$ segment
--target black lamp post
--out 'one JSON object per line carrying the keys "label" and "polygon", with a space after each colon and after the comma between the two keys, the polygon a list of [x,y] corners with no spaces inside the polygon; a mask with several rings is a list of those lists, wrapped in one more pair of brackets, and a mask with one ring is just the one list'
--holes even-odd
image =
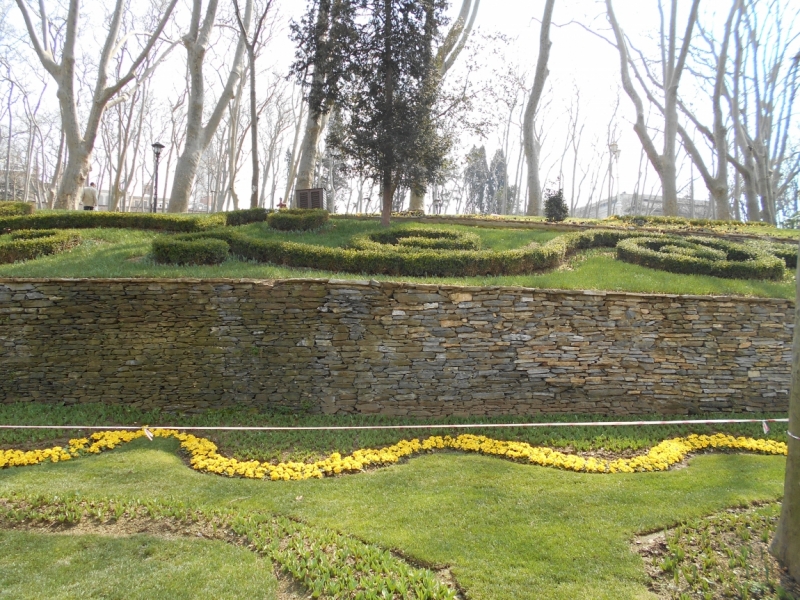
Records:
{"label": "black lamp post", "polygon": [[152,148],[154,153],[155,167],[155,172],[153,194],[153,199],[152,212],[155,213],[157,212],[157,201],[159,157],[164,145],[158,142],[152,143]]}

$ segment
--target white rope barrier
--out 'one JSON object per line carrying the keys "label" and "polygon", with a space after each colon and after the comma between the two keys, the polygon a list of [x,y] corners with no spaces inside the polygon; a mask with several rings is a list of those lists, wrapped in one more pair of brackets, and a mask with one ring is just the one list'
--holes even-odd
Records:
{"label": "white rope barrier", "polygon": [[[676,425],[689,425],[700,424],[704,425],[750,423],[788,423],[789,419],[725,419],[691,420],[637,421],[553,422],[543,423],[434,424],[351,426],[300,426],[296,427],[280,426],[163,426],[146,425],[147,429],[168,429],[182,431],[261,431],[265,432],[292,431],[351,431],[374,430],[420,430],[443,429],[521,428],[548,427],[608,427],[631,426]],[[144,429],[142,425],[124,426],[107,425],[103,426],[59,425],[0,425],[0,429],[55,430],[137,430]],[[797,436],[789,433],[792,438],[800,440]]]}

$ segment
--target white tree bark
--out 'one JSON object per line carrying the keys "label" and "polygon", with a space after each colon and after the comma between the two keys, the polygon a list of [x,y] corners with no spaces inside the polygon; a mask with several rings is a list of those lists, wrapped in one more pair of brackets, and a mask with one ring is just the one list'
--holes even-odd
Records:
{"label": "white tree bark", "polygon": [[[636,118],[634,129],[650,161],[661,180],[663,199],[663,214],[669,216],[678,216],[676,153],[676,141],[679,125],[677,115],[678,93],[679,84],[691,43],[693,30],[697,20],[699,0],[693,0],[681,48],[679,53],[677,47],[677,0],[672,0],[668,34],[665,38],[663,11],[661,29],[662,79],[660,86],[664,95],[664,104],[660,107],[664,116],[663,136],[664,140],[663,151],[659,154],[648,132],[645,120],[643,103],[630,77],[629,66],[633,64],[628,51],[628,43],[614,13],[611,0],[606,0],[607,13],[616,41],[616,45],[619,53],[623,88],[635,106]],[[645,82],[639,77],[640,82],[650,97]],[[662,5],[659,0],[659,11]]]}
{"label": "white tree bark", "polygon": [[[59,189],[55,205],[59,208],[75,209],[90,168],[90,162],[101,120],[108,103],[136,78],[138,70],[153,48],[177,4],[177,0],[170,0],[153,32],[149,35],[144,47],[134,60],[126,73],[115,82],[110,82],[108,75],[110,61],[124,48],[125,40],[119,41],[121,25],[127,4],[122,0],[117,0],[109,22],[109,29],[99,58],[97,79],[91,102],[91,107],[85,127],[81,127],[75,95],[75,69],[80,0],[69,0],[61,58],[60,63],[55,60],[55,51],[49,40],[46,14],[41,10],[42,38],[38,35],[25,1],[15,0],[24,18],[29,38],[42,65],[57,83],[62,122],[68,153],[67,165]],[[45,8],[42,1],[40,8]]]}
{"label": "white tree bark", "polygon": [[544,88],[545,81],[549,73],[548,65],[550,50],[552,44],[549,38],[549,32],[551,24],[555,0],[547,0],[542,20],[540,33],[539,54],[535,74],[534,81],[526,107],[523,123],[524,138],[523,142],[527,165],[528,197],[526,214],[530,216],[538,216],[542,213],[541,186],[539,175],[539,165],[540,145],[534,129],[534,120]]}
{"label": "white tree bark", "polygon": [[[436,62],[441,79],[452,67],[468,41],[474,25],[481,0],[463,0],[458,16],[445,37],[443,44],[437,49]],[[425,211],[425,199],[424,186],[419,183],[411,186],[409,211]]]}
{"label": "white tree bark", "polygon": [[[169,201],[168,212],[172,213],[188,211],[191,194],[201,157],[207,148],[216,131],[229,103],[234,96],[236,87],[243,74],[243,62],[245,50],[245,39],[240,36],[225,86],[206,124],[203,125],[205,106],[205,82],[203,70],[205,56],[210,43],[210,36],[215,22],[218,5],[218,0],[210,0],[201,24],[202,0],[193,0],[191,23],[189,31],[182,39],[188,55],[189,98],[187,113],[187,127],[183,151],[178,158]],[[247,0],[245,7],[244,24],[248,28],[252,17],[253,1]]]}

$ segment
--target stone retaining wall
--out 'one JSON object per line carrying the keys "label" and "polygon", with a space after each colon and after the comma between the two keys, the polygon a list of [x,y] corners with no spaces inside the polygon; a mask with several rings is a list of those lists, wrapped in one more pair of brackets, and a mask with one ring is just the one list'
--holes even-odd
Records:
{"label": "stone retaining wall", "polygon": [[785,411],[788,407],[794,303],[783,300],[444,286],[327,280],[246,281],[228,280],[0,280],[0,401],[102,402],[191,411],[223,406],[274,407],[315,412],[429,416],[454,415],[515,415],[545,413],[682,414],[729,411]]}

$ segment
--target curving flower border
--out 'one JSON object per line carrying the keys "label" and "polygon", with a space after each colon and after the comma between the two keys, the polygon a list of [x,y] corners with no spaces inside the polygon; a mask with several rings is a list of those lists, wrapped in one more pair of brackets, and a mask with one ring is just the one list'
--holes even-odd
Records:
{"label": "curving flower border", "polygon": [[242,461],[220,455],[212,440],[170,429],[155,429],[151,432],[144,428],[136,431],[109,431],[94,433],[88,438],[71,439],[67,448],[59,446],[41,450],[0,450],[0,468],[33,465],[48,461],[55,462],[70,460],[89,454],[97,454],[148,435],[164,438],[176,438],[189,455],[191,467],[198,471],[234,477],[277,480],[303,480],[363,471],[366,467],[377,467],[396,463],[403,458],[444,448],[507,458],[515,461],[577,472],[596,473],[624,473],[665,471],[683,460],[692,452],[709,449],[741,450],[768,455],[788,455],[787,443],[719,434],[709,435],[692,435],[662,441],[641,456],[608,460],[569,455],[547,447],[535,447],[523,442],[501,441],[482,436],[467,434],[456,436],[432,436],[425,439],[404,440],[383,449],[360,449],[345,457],[336,452],[324,459],[313,463],[285,462],[277,464],[255,461]]}

